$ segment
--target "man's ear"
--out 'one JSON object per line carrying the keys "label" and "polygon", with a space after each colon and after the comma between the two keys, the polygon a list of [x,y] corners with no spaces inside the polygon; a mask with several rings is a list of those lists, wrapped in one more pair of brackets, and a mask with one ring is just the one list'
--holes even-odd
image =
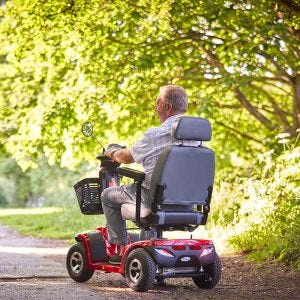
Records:
{"label": "man's ear", "polygon": [[167,108],[168,112],[173,112],[173,107],[171,103],[165,103],[167,104]]}

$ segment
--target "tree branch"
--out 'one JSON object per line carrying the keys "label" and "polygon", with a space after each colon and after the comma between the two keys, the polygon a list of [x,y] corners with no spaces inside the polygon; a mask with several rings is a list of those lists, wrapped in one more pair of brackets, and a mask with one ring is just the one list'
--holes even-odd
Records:
{"label": "tree branch", "polygon": [[[250,114],[251,114],[257,119],[266,127],[270,130],[274,130],[274,127],[269,119],[268,119],[253,106],[248,100],[246,96],[245,96],[237,85],[234,85],[232,89],[234,93],[234,94],[243,107],[247,109]],[[202,47],[202,50],[207,54],[207,58],[208,62],[212,64],[213,66],[217,67],[224,73],[229,74],[225,69],[223,64],[217,56],[211,51],[204,48],[206,47]]]}
{"label": "tree branch", "polygon": [[229,73],[225,70],[224,65],[220,60],[212,51],[208,50],[207,51],[204,47],[203,50],[207,55],[208,59],[208,62],[212,64],[214,66],[227,73]]}
{"label": "tree branch", "polygon": [[247,134],[243,133],[239,131],[235,128],[229,126],[219,121],[215,121],[215,123],[224,127],[230,131],[246,139],[254,141],[260,144],[264,144],[262,142],[254,138]]}
{"label": "tree branch", "polygon": [[274,128],[274,127],[269,119],[268,119],[255,108],[248,100],[244,94],[240,89],[238,86],[234,86],[233,89],[233,91],[236,97],[244,108],[245,108],[257,119],[266,127],[270,130],[273,130]]}
{"label": "tree branch", "polygon": [[275,113],[281,121],[285,130],[290,133],[293,131],[291,126],[288,121],[286,117],[287,113],[280,108],[273,97],[265,90],[262,88],[251,83],[250,85],[252,88],[265,95],[266,97],[270,102],[271,103]]}
{"label": "tree branch", "polygon": [[292,83],[288,80],[283,79],[285,78],[279,77],[270,77],[264,76],[258,77],[250,76],[248,77],[256,81],[262,81],[266,82],[271,81],[280,82],[288,84]]}
{"label": "tree branch", "polygon": [[[268,81],[264,81],[265,85],[270,86],[270,87],[275,88],[283,92],[288,96],[292,96],[291,92],[290,92],[279,86],[273,83]],[[260,83],[264,80],[257,80],[258,83]],[[289,116],[291,114],[287,112],[286,112]]]}
{"label": "tree branch", "polygon": [[215,101],[211,101],[214,106],[219,108],[236,109],[241,109],[240,105],[233,105],[223,104]]}
{"label": "tree branch", "polygon": [[278,4],[279,4],[286,7],[287,8],[292,12],[300,13],[300,5],[298,5],[292,1],[290,0],[276,0]]}
{"label": "tree branch", "polygon": [[294,116],[293,115],[294,123],[294,128],[295,130],[299,128],[300,128],[300,73],[293,78],[294,102],[293,100]]}
{"label": "tree branch", "polygon": [[281,67],[277,61],[275,60],[273,56],[263,51],[258,51],[257,53],[262,56],[269,60],[276,68],[282,76],[286,77],[290,81],[292,80],[292,76],[287,73],[285,69]]}

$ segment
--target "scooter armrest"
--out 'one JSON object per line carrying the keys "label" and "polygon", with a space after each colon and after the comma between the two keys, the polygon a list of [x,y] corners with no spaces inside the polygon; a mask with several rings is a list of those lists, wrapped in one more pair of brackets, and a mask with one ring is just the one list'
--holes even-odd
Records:
{"label": "scooter armrest", "polygon": [[116,172],[122,176],[128,177],[134,179],[135,181],[142,182],[145,178],[145,173],[140,171],[125,167],[118,167],[116,170],[118,171]]}

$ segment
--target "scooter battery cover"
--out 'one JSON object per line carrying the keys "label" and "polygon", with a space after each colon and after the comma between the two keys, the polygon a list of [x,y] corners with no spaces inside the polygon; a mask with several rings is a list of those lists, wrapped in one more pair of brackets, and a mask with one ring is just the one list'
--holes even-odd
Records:
{"label": "scooter battery cover", "polygon": [[102,236],[99,232],[100,231],[92,231],[87,234],[90,242],[90,247],[91,251],[92,259],[93,262],[100,261],[105,261],[108,259],[106,247],[106,244]]}

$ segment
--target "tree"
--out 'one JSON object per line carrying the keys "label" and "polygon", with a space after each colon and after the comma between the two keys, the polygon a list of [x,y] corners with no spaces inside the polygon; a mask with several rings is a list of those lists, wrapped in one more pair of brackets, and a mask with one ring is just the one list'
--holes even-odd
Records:
{"label": "tree", "polygon": [[284,131],[295,137],[300,124],[300,88],[299,5],[294,1],[259,1],[219,0],[194,2],[185,0],[175,1],[100,1],[68,0],[63,1],[11,0],[2,5],[3,10],[0,27],[1,57],[1,69],[0,96],[2,125],[1,130],[2,142],[24,168],[29,167],[42,150],[51,161],[61,160],[63,165],[70,165],[79,160],[91,150],[92,142],[83,141],[79,134],[81,123],[88,119],[94,122],[99,136],[122,139],[130,135],[132,140],[144,129],[155,122],[154,101],[159,86],[170,83],[182,84],[187,90],[190,97],[189,113],[210,118],[214,127],[214,146],[226,159],[233,150],[241,155],[252,155],[252,151],[262,151],[269,147],[273,136]]}
{"label": "tree", "polygon": [[81,163],[80,167],[78,168],[77,172],[71,171],[65,168],[61,168],[56,164],[50,167],[43,156],[39,157],[38,163],[38,168],[34,169],[28,169],[24,173],[14,160],[5,153],[1,152],[0,159],[0,207],[23,207],[25,206],[34,207],[46,205],[47,206],[67,206],[75,203],[75,196],[73,188],[74,183],[80,180],[87,171],[86,168],[86,162]]}

